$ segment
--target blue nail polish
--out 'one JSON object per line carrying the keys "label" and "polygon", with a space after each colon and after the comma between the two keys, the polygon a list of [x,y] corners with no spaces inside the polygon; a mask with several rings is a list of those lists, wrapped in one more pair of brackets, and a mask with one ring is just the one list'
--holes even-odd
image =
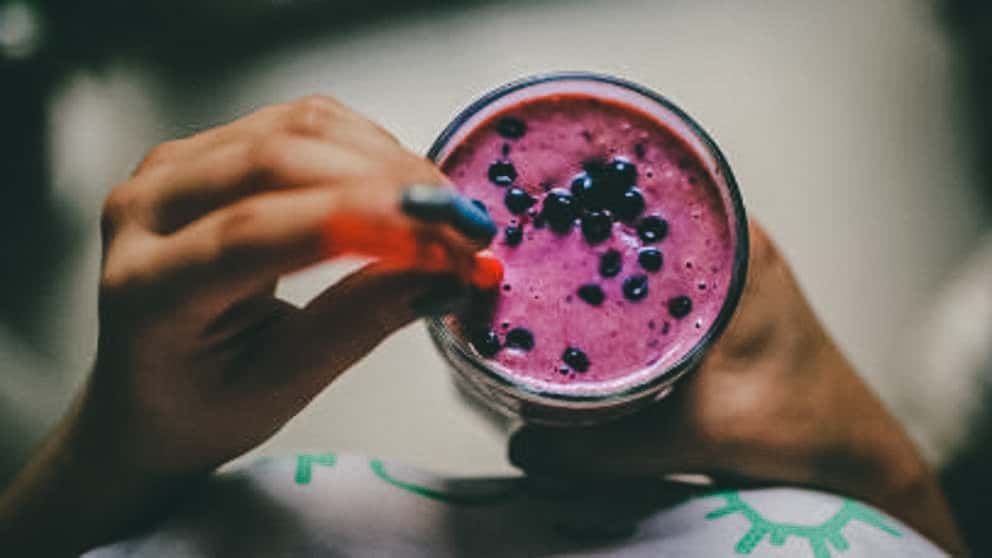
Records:
{"label": "blue nail polish", "polygon": [[413,185],[404,190],[401,199],[401,207],[404,212],[413,217],[428,222],[448,222],[462,233],[472,239],[490,240],[496,235],[497,227],[483,206],[468,198],[459,195],[449,188],[423,185]]}
{"label": "blue nail polish", "polygon": [[428,222],[439,222],[450,220],[453,214],[453,202],[457,196],[451,189],[424,185],[414,185],[406,188],[403,192],[401,198],[401,209],[410,216]]}
{"label": "blue nail polish", "polygon": [[452,224],[469,238],[491,240],[497,234],[497,227],[487,212],[481,209],[470,199],[460,196],[456,196],[452,203],[455,212]]}

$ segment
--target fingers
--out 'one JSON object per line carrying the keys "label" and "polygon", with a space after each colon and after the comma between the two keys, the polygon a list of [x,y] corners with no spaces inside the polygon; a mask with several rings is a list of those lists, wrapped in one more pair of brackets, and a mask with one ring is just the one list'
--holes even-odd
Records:
{"label": "fingers", "polygon": [[136,190],[134,198],[143,202],[136,214],[151,231],[168,233],[221,206],[262,190],[299,187],[320,182],[333,185],[336,178],[381,172],[383,168],[393,168],[411,176],[409,180],[430,184],[444,183],[445,179],[430,163],[399,146],[396,139],[372,122],[330,98],[313,96],[289,104],[268,107],[232,123],[180,140],[168,142],[154,149],[141,164],[127,187]]}
{"label": "fingers", "polygon": [[[346,177],[352,177],[371,173],[369,159],[350,149],[312,139],[285,134],[271,136],[262,141],[244,140],[217,147],[181,165],[162,166],[148,171],[136,179],[139,188],[149,185],[147,226],[158,233],[167,234],[214,210],[254,194],[274,190],[299,188]],[[165,185],[156,189],[155,185]]]}
{"label": "fingers", "polygon": [[[395,273],[372,264],[338,282],[284,322],[272,334],[264,349],[248,360],[257,363],[257,370],[266,377],[260,379],[260,386],[271,388],[275,382],[284,396],[307,402],[345,370],[370,351],[389,334],[419,317],[418,302],[431,294],[435,303],[441,302],[438,294],[445,293],[444,298],[452,302],[468,293],[460,282],[451,276],[414,273]],[[412,370],[397,369],[396,374],[412,373]]]}
{"label": "fingers", "polygon": [[336,188],[314,188],[258,194],[213,212],[166,238],[162,256],[181,278],[183,284],[232,296],[239,296],[288,273],[330,257],[350,253],[382,258],[381,268],[455,273],[467,281],[474,274],[477,245],[445,224],[426,224],[400,212],[398,197],[368,195],[369,186],[353,184]]}

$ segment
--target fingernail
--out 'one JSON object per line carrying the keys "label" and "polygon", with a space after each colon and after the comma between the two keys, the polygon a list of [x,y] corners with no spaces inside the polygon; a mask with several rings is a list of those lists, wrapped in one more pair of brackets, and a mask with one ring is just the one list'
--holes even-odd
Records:
{"label": "fingernail", "polygon": [[491,240],[496,234],[497,228],[482,203],[459,195],[449,188],[424,185],[411,185],[404,190],[401,197],[401,207],[404,212],[413,217],[428,222],[447,222],[471,239],[482,240]]}
{"label": "fingernail", "polygon": [[415,314],[421,317],[439,317],[457,312],[466,306],[470,297],[469,291],[459,280],[446,278],[441,280],[422,295],[414,299],[410,304]]}
{"label": "fingernail", "polygon": [[489,290],[494,289],[499,286],[503,279],[504,271],[503,265],[499,260],[494,257],[480,254],[475,255],[475,266],[471,278],[471,283],[476,287],[482,290]]}
{"label": "fingernail", "polygon": [[421,220],[431,222],[438,222],[450,220],[454,214],[453,201],[458,195],[448,188],[424,185],[413,185],[406,188],[401,194],[401,208],[406,214]]}
{"label": "fingernail", "polygon": [[481,203],[477,205],[477,201],[461,196],[454,196],[453,205],[455,211],[452,223],[457,229],[469,238],[483,240],[491,240],[497,234],[497,227]]}

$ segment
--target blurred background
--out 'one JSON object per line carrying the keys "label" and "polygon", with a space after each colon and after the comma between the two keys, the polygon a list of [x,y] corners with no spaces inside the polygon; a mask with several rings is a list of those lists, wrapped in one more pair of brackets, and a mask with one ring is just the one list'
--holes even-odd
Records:
{"label": "blurred background", "polygon": [[[704,125],[721,145],[738,177],[749,211],[766,224],[794,265],[815,307],[859,370],[904,423],[938,468],[978,556],[992,553],[979,507],[992,498],[992,418],[988,382],[992,369],[992,64],[992,4],[981,0],[774,0],[732,1],[670,0],[484,1],[191,0],[147,1],[0,0],[0,245],[5,263],[0,280],[0,477],[6,480],[63,409],[91,365],[97,333],[98,221],[102,199],[155,144],[226,122],[260,107],[311,93],[333,95],[380,122],[415,150],[423,151],[458,110],[490,88],[525,74],[565,69],[602,71],[641,82],[674,100]],[[331,449],[401,461],[456,475],[512,473],[505,457],[505,425],[476,413],[461,401],[419,323],[391,338],[263,447],[242,459],[314,449]],[[341,266],[322,266],[282,281],[280,295],[300,304],[342,275]]]}

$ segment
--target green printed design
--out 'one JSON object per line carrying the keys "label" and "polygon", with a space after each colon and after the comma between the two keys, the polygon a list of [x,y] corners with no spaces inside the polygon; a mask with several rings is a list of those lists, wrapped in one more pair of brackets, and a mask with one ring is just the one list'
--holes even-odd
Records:
{"label": "green printed design", "polygon": [[774,522],[767,519],[745,502],[736,491],[714,493],[705,497],[721,497],[726,501],[726,505],[707,514],[705,519],[712,520],[736,513],[743,515],[751,524],[750,530],[736,543],[735,550],[737,554],[748,555],[767,537],[772,545],[781,546],[785,544],[788,537],[792,536],[807,539],[815,558],[829,558],[833,555],[830,546],[839,551],[846,551],[850,545],[841,532],[852,521],[858,521],[872,526],[895,537],[901,537],[900,532],[890,525],[879,514],[859,503],[845,499],[840,510],[820,525],[808,526]]}
{"label": "green printed design", "polygon": [[497,492],[480,494],[460,494],[440,491],[419,485],[399,480],[389,474],[381,460],[376,459],[370,461],[370,468],[377,477],[391,485],[411,493],[430,499],[454,505],[475,506],[495,505],[507,501],[516,495],[515,485],[511,485],[509,489]]}
{"label": "green printed design", "polygon": [[310,483],[312,479],[312,469],[313,465],[335,466],[336,460],[336,454],[328,452],[321,454],[302,454],[297,456],[297,464],[295,476],[295,482],[299,485],[306,485]]}

